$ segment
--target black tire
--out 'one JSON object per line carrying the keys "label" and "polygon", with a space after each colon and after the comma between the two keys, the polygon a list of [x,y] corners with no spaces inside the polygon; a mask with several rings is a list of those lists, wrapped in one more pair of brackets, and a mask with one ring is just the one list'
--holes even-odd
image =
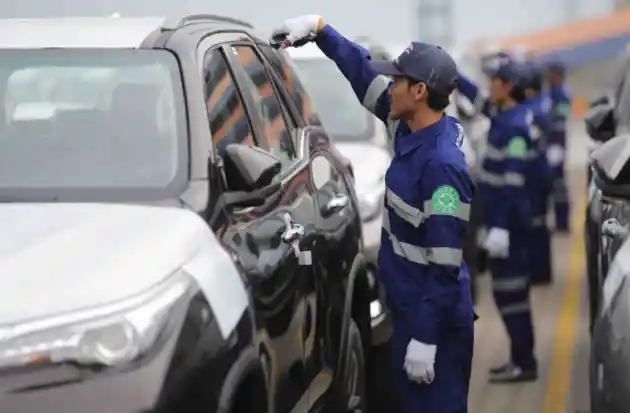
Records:
{"label": "black tire", "polygon": [[367,412],[366,373],[365,354],[363,346],[361,333],[355,321],[351,319],[349,324],[348,333],[348,343],[346,347],[345,364],[341,375],[340,394],[342,402],[341,411],[345,412],[362,413]]}

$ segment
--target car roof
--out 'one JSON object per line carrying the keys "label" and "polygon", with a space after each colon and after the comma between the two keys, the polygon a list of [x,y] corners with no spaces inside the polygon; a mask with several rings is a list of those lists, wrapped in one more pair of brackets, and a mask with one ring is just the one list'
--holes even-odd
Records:
{"label": "car roof", "polygon": [[163,25],[165,18],[155,17],[123,17],[74,17],[70,18],[12,19],[0,19],[0,49],[72,48],[138,48],[149,35]]}

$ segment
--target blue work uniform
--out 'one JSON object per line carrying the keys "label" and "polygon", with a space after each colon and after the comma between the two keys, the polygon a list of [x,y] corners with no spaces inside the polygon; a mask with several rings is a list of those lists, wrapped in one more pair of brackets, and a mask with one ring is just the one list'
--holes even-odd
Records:
{"label": "blue work uniform", "polygon": [[552,196],[554,203],[554,211],[556,228],[560,230],[568,230],[570,214],[568,189],[565,180],[565,164],[566,154],[567,124],[570,114],[571,107],[570,100],[570,96],[567,86],[552,86],[549,91],[549,96],[552,102],[551,115],[551,129],[549,134],[548,145],[560,145],[565,151],[565,155],[560,163],[556,165],[551,165],[553,180]]}
{"label": "blue work uniform", "polygon": [[464,76],[460,74],[459,91],[478,107],[491,121],[487,142],[487,152],[482,164],[478,180],[478,190],[483,206],[484,223],[487,228],[501,228],[509,231],[509,255],[506,259],[490,258],[488,264],[493,280],[493,296],[506,327],[511,343],[511,362],[525,371],[534,371],[538,368],[534,355],[534,338],[529,298],[530,283],[529,278],[527,249],[530,233],[532,218],[530,199],[527,183],[532,179],[532,159],[530,154],[535,153],[535,147],[531,137],[533,114],[525,105],[518,105],[508,110],[500,110],[485,98],[476,84]]}
{"label": "blue work uniform", "polygon": [[[430,413],[466,413],[472,359],[474,328],[469,272],[462,258],[462,245],[467,225],[474,188],[463,154],[458,145],[462,138],[462,128],[456,120],[447,116],[427,128],[412,133],[406,123],[390,119],[389,80],[378,74],[365,49],[342,36],[331,27],[327,25],[316,39],[318,46],[338,67],[351,84],[359,100],[394,132],[394,156],[386,174],[387,191],[384,206],[383,225],[379,257],[380,277],[386,291],[387,303],[393,318],[392,360],[402,411]],[[411,339],[437,346],[434,381],[430,384],[418,384],[409,379],[404,369],[406,349]],[[397,59],[405,61],[404,55],[407,51]]]}
{"label": "blue work uniform", "polygon": [[533,119],[532,139],[534,147],[531,178],[527,183],[530,200],[532,219],[531,237],[529,242],[528,251],[530,274],[530,280],[533,284],[550,282],[552,278],[551,234],[547,224],[548,206],[552,188],[552,179],[550,167],[546,156],[547,142],[551,124],[549,99],[542,92],[521,103],[532,111]]}

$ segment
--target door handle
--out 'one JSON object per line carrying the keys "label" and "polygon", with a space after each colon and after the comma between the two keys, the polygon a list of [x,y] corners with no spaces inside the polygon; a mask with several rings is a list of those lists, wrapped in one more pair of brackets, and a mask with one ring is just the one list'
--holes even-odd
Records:
{"label": "door handle", "polygon": [[300,241],[305,237],[305,227],[295,222],[290,213],[285,213],[283,216],[283,220],[285,224],[285,230],[281,236],[282,242],[291,246],[297,258],[300,265],[307,266],[311,266],[312,262],[311,251],[302,250],[300,246]]}
{"label": "door handle", "polygon": [[322,212],[323,217],[329,217],[333,215],[338,213],[348,206],[350,201],[348,196],[344,194],[337,194],[324,205]]}
{"label": "door handle", "polygon": [[601,230],[603,235],[611,238],[622,239],[627,238],[630,234],[630,230],[625,226],[621,225],[619,221],[615,218],[610,218],[603,222]]}

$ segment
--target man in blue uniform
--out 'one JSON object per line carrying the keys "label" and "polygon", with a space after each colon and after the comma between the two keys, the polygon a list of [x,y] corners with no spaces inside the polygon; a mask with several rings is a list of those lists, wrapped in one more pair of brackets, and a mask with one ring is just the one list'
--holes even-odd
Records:
{"label": "man in blue uniform", "polygon": [[550,195],[552,188],[551,172],[547,157],[547,139],[550,132],[551,121],[550,117],[551,101],[542,90],[544,74],[539,65],[531,61],[527,65],[529,81],[525,90],[526,100],[522,103],[532,111],[534,121],[531,135],[535,149],[532,161],[532,173],[531,178],[528,182],[528,189],[530,194],[532,218],[532,228],[528,251],[529,252],[528,261],[530,265],[530,280],[532,284],[549,284],[552,280],[551,237],[546,220]]}
{"label": "man in blue uniform", "polygon": [[571,107],[569,91],[565,82],[565,68],[561,63],[555,62],[548,65],[547,74],[547,79],[549,83],[549,94],[552,104],[551,113],[552,121],[547,152],[549,163],[552,169],[553,183],[552,195],[554,202],[555,227],[557,231],[569,231],[569,219],[570,215],[568,190],[565,179],[565,167],[567,124],[570,114]]}
{"label": "man in blue uniform", "polygon": [[465,234],[474,189],[460,146],[463,131],[458,122],[444,113],[457,82],[457,70],[453,59],[441,48],[423,43],[413,43],[392,62],[372,62],[364,48],[345,38],[318,16],[310,15],[287,20],[276,32],[288,33],[286,47],[314,32],[317,45],[335,63],[351,84],[359,100],[394,131],[394,157],[386,175],[387,190],[384,210],[381,248],[379,252],[380,275],[387,292],[387,303],[393,315],[392,361],[403,412],[467,413],[467,400],[473,348],[473,311],[468,270],[462,259],[462,241]]}
{"label": "man in blue uniform", "polygon": [[485,63],[484,70],[490,79],[490,98],[485,98],[475,84],[460,74],[459,91],[471,101],[476,103],[491,120],[486,153],[479,178],[479,193],[484,206],[484,218],[488,233],[484,245],[489,257],[489,267],[493,280],[493,295],[506,327],[511,343],[511,361],[490,371],[490,382],[514,382],[535,380],[537,376],[537,364],[534,354],[534,337],[529,299],[529,272],[527,268],[527,250],[531,226],[530,196],[526,185],[531,177],[531,155],[535,153],[531,135],[533,116],[530,110],[521,103],[525,100],[524,83],[527,79],[526,71],[522,64],[504,53]]}

